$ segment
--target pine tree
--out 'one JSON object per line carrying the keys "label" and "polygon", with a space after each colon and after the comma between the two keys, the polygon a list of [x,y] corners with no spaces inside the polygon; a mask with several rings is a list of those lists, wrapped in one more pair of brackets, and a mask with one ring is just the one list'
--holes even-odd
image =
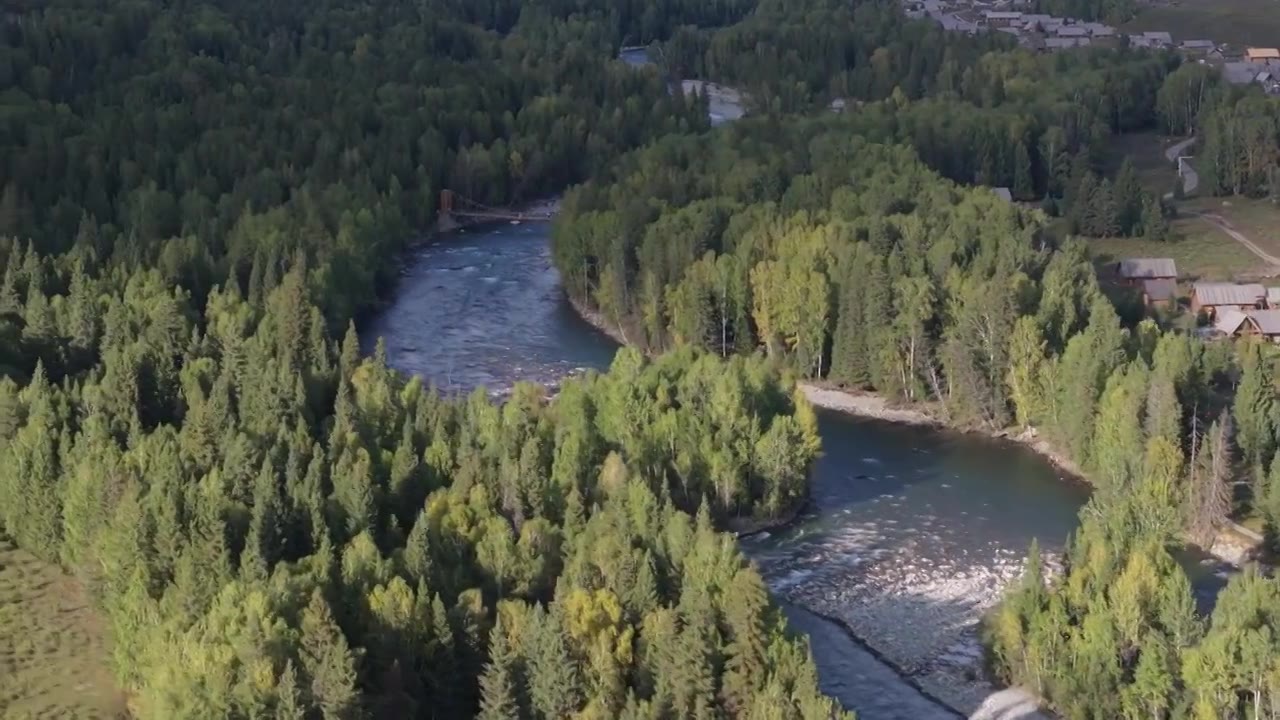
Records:
{"label": "pine tree", "polygon": [[1036,195],[1034,184],[1033,169],[1031,159],[1026,144],[1022,142],[1017,142],[1015,147],[1013,185],[1011,189],[1014,198],[1020,200],[1034,199]]}
{"label": "pine tree", "polygon": [[[17,262],[12,261],[6,264],[2,280],[0,280],[0,317],[7,315],[22,313],[23,304],[19,296],[18,280],[17,276],[18,266]],[[13,254],[17,253],[16,249]]]}
{"label": "pine tree", "polygon": [[481,704],[478,720],[510,720],[521,717],[518,703],[516,658],[510,647],[505,629],[500,616],[490,634],[489,660],[480,679]]}
{"label": "pine tree", "polygon": [[730,637],[721,692],[725,699],[725,705],[731,713],[741,714],[750,709],[753,693],[766,682],[767,674],[766,640],[764,630],[765,613],[768,607],[768,593],[759,575],[751,569],[742,569],[737,572],[724,597],[724,618],[729,630]]}
{"label": "pine tree", "polygon": [[1266,488],[1257,506],[1267,523],[1267,533],[1269,541],[1273,549],[1280,550],[1280,450],[1272,457]]}
{"label": "pine tree", "polygon": [[306,709],[303,704],[296,674],[292,661],[286,661],[285,667],[280,676],[276,689],[277,700],[274,717],[278,720],[305,720],[306,714]]}
{"label": "pine tree", "polygon": [[1144,197],[1141,212],[1140,226],[1143,238],[1150,241],[1165,241],[1169,239],[1170,228],[1169,221],[1166,216],[1162,202],[1156,195],[1148,193]]}
{"label": "pine tree", "polygon": [[359,365],[360,357],[360,351],[359,340],[353,320],[348,325],[342,341],[339,367],[343,378],[350,378],[355,369]]}
{"label": "pine tree", "polygon": [[583,700],[582,688],[577,664],[571,656],[559,621],[552,615],[544,613],[539,607],[531,617],[529,631],[533,633],[529,640],[532,647],[528,670],[528,680],[530,700],[537,717],[549,720],[571,716],[580,706]]}
{"label": "pine tree", "polygon": [[1117,174],[1113,187],[1117,232],[1122,235],[1134,235],[1140,227],[1142,217],[1145,195],[1137,176],[1136,171],[1130,159],[1126,157]]}
{"label": "pine tree", "polygon": [[1124,696],[1125,717],[1137,720],[1150,718],[1156,720],[1166,717],[1173,704],[1176,690],[1176,679],[1170,650],[1160,637],[1153,633],[1142,642],[1140,653],[1131,684],[1125,689]]}
{"label": "pine tree", "polygon": [[868,340],[864,304],[868,291],[866,274],[870,266],[864,259],[865,253],[861,251],[862,246],[857,246],[841,289],[839,308],[833,344],[829,377],[833,380],[855,387],[865,387],[871,380],[868,358]]}
{"label": "pine tree", "polygon": [[359,717],[359,692],[357,688],[357,661],[340,629],[334,621],[328,604],[316,589],[302,615],[300,642],[300,653],[302,664],[309,681],[310,694],[321,711],[324,720],[352,720]]}
{"label": "pine tree", "polygon": [[1236,389],[1232,412],[1236,434],[1235,438],[1246,466],[1250,472],[1256,491],[1264,476],[1264,464],[1276,450],[1274,417],[1275,409],[1275,392],[1271,361],[1263,354],[1261,345],[1256,342],[1245,341],[1240,346],[1242,374],[1240,382]]}

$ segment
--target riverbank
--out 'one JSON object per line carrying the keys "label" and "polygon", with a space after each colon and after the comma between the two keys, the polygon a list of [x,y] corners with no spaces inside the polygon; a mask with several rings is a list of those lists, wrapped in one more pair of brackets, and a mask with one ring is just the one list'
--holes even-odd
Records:
{"label": "riverbank", "polygon": [[946,421],[927,406],[897,407],[892,405],[882,396],[872,393],[856,392],[834,387],[816,381],[803,381],[798,384],[811,403],[816,406],[857,416],[897,423],[926,426],[949,431],[979,434],[989,438],[1014,442],[1028,447],[1043,457],[1060,470],[1070,475],[1070,480],[1088,483],[1087,479],[1078,465],[1039,435],[1035,428],[1029,428],[1021,432],[1016,432],[1009,429],[995,430],[960,427]]}
{"label": "riverbank", "polygon": [[[1001,688],[987,679],[979,633],[981,619],[997,604],[1005,589],[1021,577],[1025,558],[1012,552],[1003,553],[989,563],[972,563],[962,560],[944,565],[924,563],[912,557],[911,547],[892,548],[898,559],[884,564],[868,563],[851,588],[839,580],[815,576],[803,571],[770,585],[776,594],[843,629],[849,636],[921,693],[961,717],[1043,719],[1035,697],[1021,688]],[[814,406],[849,415],[942,430],[955,430],[925,407],[901,408],[892,406],[883,397],[866,393],[857,394],[813,382],[803,382],[798,385]],[[1032,432],[1010,439],[1007,433],[984,433],[991,437],[1014,440],[1045,456],[1074,482],[1081,482],[1077,467]],[[629,345],[626,332],[575,298],[568,299],[580,318],[622,345]],[[740,535],[742,541],[779,532],[797,522],[794,516]],[[1048,557],[1049,566],[1058,565],[1058,557]]]}
{"label": "riverbank", "polygon": [[[907,547],[869,548],[863,538],[851,538],[843,552],[868,559],[867,564],[842,578],[810,568],[795,568],[788,576],[772,578],[771,587],[779,597],[838,624],[862,645],[924,693],[957,712],[975,718],[1044,717],[1033,694],[1019,688],[1002,688],[986,679],[979,623],[997,605],[1005,589],[1022,577],[1025,559],[1020,553],[1004,551],[980,562],[923,562]],[[878,394],[853,392],[819,382],[807,381],[798,385],[813,405],[833,412],[892,423],[974,435],[1019,444],[1050,462],[1062,481],[1088,486],[1088,479],[1079,466],[1031,427],[1022,431],[959,427],[947,421],[940,408],[928,404],[897,407]],[[1248,559],[1249,550],[1228,526],[1207,551],[1216,558],[1237,566]],[[627,333],[584,304],[570,300],[579,317],[621,344],[628,344]],[[1048,552],[1045,563],[1053,569],[1060,564],[1060,557]],[[871,557],[882,552],[893,559]],[[777,523],[784,530],[793,522]],[[823,562],[836,562],[837,553]]]}

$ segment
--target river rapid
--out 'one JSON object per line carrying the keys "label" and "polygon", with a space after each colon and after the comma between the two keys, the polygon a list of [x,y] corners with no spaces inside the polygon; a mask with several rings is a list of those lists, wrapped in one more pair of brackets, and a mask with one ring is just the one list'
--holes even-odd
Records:
{"label": "river rapid", "polygon": [[[811,474],[811,502],[795,523],[780,531],[744,538],[743,550],[755,561],[796,629],[809,636],[824,690],[868,720],[928,720],[958,716],[934,698],[972,713],[993,689],[983,684],[976,623],[1020,570],[1031,539],[1038,538],[1043,549],[1056,554],[1073,528],[1088,491],[1023,446],[917,427],[900,426],[821,411],[820,423],[824,452]],[[617,345],[577,316],[565,298],[550,256],[548,223],[525,223],[462,231],[415,248],[407,257],[394,299],[361,324],[366,351],[384,337],[390,364],[405,372],[420,375],[447,394],[463,394],[481,386],[498,395],[519,379],[551,384],[568,375],[608,366]]]}

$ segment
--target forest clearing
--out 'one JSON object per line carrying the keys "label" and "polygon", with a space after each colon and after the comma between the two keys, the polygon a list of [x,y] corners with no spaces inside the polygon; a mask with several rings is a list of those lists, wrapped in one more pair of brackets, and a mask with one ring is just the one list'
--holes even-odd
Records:
{"label": "forest clearing", "polygon": [[46,563],[0,539],[0,717],[10,720],[65,718],[104,720],[125,716],[125,702],[109,670],[101,618],[92,608],[81,586],[55,566]]}

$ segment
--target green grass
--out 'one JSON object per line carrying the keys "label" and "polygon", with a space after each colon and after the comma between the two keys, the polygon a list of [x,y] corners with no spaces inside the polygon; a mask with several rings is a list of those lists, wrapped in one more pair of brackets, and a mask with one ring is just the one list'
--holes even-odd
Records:
{"label": "green grass", "polygon": [[1183,280],[1225,281],[1246,274],[1258,266],[1259,261],[1253,254],[1210,224],[1194,218],[1180,218],[1172,224],[1172,237],[1166,242],[1156,242],[1133,238],[1092,238],[1087,241],[1096,261],[1101,264],[1111,263],[1127,258],[1150,257],[1169,257],[1174,259]]}
{"label": "green grass", "polygon": [[1121,26],[1121,31],[1169,31],[1175,40],[1208,39],[1241,47],[1250,46],[1276,47],[1280,42],[1280,9],[1275,0],[1182,0],[1166,4],[1144,6],[1136,18]]}
{"label": "green grass", "polygon": [[1266,199],[1255,199],[1239,197],[1221,198],[1206,197],[1188,200],[1184,205],[1187,209],[1213,213],[1222,217],[1266,252],[1280,258],[1280,206]]}
{"label": "green grass", "polygon": [[[1280,208],[1266,201],[1230,199],[1193,197],[1176,203],[1180,216],[1172,224],[1171,238],[1165,242],[1150,242],[1138,239],[1122,238],[1090,239],[1089,243],[1104,280],[1107,274],[1106,265],[1124,258],[1141,257],[1170,257],[1174,259],[1184,282],[1199,280],[1221,281],[1255,279],[1261,275],[1262,261],[1210,222],[1192,216],[1191,212],[1211,212],[1220,215],[1265,250],[1280,256]],[[1171,190],[1177,180],[1176,168],[1164,156],[1165,150],[1179,139],[1165,138],[1154,133],[1135,133],[1113,137],[1109,149],[1106,171],[1112,175],[1127,157],[1132,162],[1145,189],[1162,196]]]}
{"label": "green grass", "polygon": [[107,655],[101,625],[79,584],[56,568],[0,539],[0,717],[5,720],[108,719],[127,717],[124,697],[116,687],[107,666]]}

